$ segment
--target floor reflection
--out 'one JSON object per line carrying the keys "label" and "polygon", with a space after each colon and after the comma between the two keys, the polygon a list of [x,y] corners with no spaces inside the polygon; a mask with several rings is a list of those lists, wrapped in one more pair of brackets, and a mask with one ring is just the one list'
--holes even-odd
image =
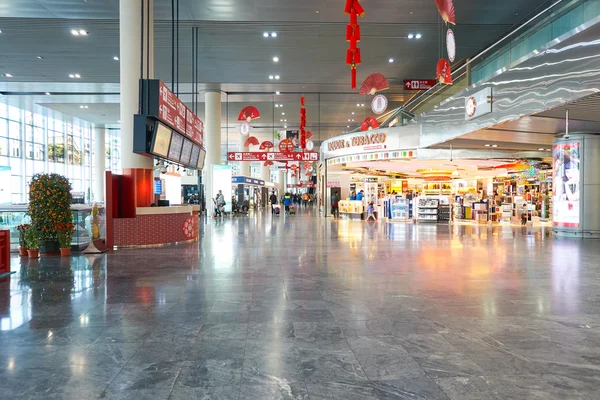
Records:
{"label": "floor reflection", "polygon": [[269,213],[201,222],[199,242],[164,248],[114,251],[101,256],[39,259],[13,258],[13,276],[0,281],[0,389],[6,398],[45,398],[252,399],[361,398],[467,399],[594,398],[599,381],[598,366],[600,339],[600,247],[592,241],[554,239],[547,228],[470,225],[448,225],[347,221],[319,218],[316,209],[301,210],[294,216],[273,216]]}

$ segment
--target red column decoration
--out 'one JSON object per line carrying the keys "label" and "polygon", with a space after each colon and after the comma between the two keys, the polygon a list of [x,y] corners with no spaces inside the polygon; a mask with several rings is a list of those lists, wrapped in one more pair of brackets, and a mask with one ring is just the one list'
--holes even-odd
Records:
{"label": "red column decoration", "polygon": [[360,42],[360,26],[358,23],[358,16],[364,17],[365,12],[358,0],[346,0],[346,3],[344,12],[350,15],[350,22],[347,26],[346,31],[346,40],[351,44],[346,55],[346,64],[351,67],[352,89],[356,88],[356,66],[361,63],[360,48],[357,47],[357,43]]}

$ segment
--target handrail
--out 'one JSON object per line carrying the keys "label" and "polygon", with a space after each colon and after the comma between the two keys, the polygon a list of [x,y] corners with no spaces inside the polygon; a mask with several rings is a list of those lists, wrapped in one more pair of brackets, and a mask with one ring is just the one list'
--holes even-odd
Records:
{"label": "handrail", "polygon": [[[567,0],[558,0],[538,13],[494,43],[473,57],[469,59],[453,71],[452,70],[452,75],[454,75],[466,68],[472,63],[495,48],[501,43],[510,38],[540,17],[552,10],[553,8]],[[441,86],[439,82],[429,89],[410,99],[402,108],[407,108],[413,104],[419,99],[427,95]]]}

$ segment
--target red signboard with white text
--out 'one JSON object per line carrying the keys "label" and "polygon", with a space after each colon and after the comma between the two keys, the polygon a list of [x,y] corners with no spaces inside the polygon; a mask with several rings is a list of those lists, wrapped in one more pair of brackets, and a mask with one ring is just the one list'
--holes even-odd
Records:
{"label": "red signboard with white text", "polygon": [[158,109],[156,115],[161,121],[180,133],[185,135],[191,140],[203,146],[203,123],[162,81],[158,81]]}
{"label": "red signboard with white text", "polygon": [[405,90],[417,90],[415,91],[424,90],[428,90],[435,86],[436,84],[436,80],[426,79],[408,79],[404,80],[404,86]]}
{"label": "red signboard with white text", "polygon": [[289,161],[319,161],[319,152],[228,152],[228,161],[278,161],[282,162]]}

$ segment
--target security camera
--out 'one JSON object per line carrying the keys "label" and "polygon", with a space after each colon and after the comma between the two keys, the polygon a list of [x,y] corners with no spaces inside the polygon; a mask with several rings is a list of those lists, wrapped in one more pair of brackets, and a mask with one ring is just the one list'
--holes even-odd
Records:
{"label": "security camera", "polygon": [[161,174],[165,174],[167,171],[167,167],[164,165],[163,164],[160,168],[160,170]]}

